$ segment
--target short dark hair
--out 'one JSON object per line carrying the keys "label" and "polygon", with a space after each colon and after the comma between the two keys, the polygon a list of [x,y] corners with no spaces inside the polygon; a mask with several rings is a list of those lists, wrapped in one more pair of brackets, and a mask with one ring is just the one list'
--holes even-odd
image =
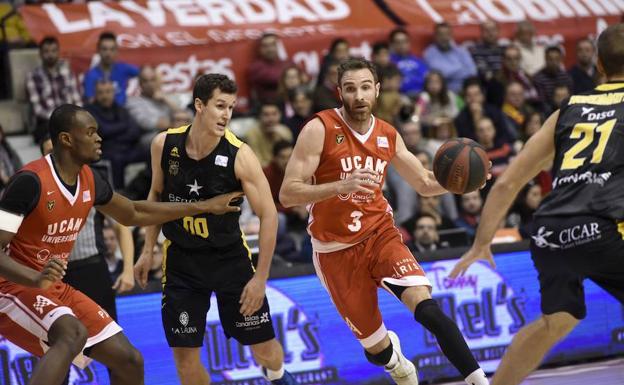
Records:
{"label": "short dark hair", "polygon": [[547,55],[552,52],[555,52],[561,55],[563,55],[563,53],[562,49],[558,46],[548,46],[545,51],[545,55]]}
{"label": "short dark hair", "polygon": [[46,36],[40,41],[39,46],[39,47],[41,50],[44,45],[49,45],[54,44],[58,46],[60,44],[59,43],[58,39],[54,36],[48,36],[50,35]]}
{"label": "short dark hair", "polygon": [[403,76],[401,71],[395,66],[392,65],[382,69],[379,72],[379,79],[382,83],[386,80],[392,78],[396,76]]}
{"label": "short dark hair", "polygon": [[299,86],[295,88],[288,91],[288,98],[291,102],[292,101],[300,94],[304,95],[307,99],[312,100],[313,98],[313,94],[311,90],[304,86]]}
{"label": "short dark hair", "polygon": [[389,46],[387,42],[381,41],[377,41],[379,42],[375,42],[372,47],[372,55],[376,55],[380,53],[383,50],[389,50]]}
{"label": "short dark hair", "polygon": [[471,77],[469,77],[464,80],[462,87],[462,92],[465,94],[468,88],[474,86],[478,86],[482,93],[483,92],[484,92],[482,84],[479,78],[475,76]]}
{"label": "short dark hair", "polygon": [[368,69],[372,74],[374,78],[374,82],[377,83],[378,81],[378,77],[377,70],[375,64],[363,58],[351,58],[339,64],[338,71],[338,86],[340,87],[342,79],[345,73],[349,71],[353,71],[363,69]]}
{"label": "short dark hair", "polygon": [[388,37],[391,43],[392,42],[396,35],[399,34],[404,34],[408,36],[409,36],[409,34],[405,28],[401,27],[397,27],[391,31]]}
{"label": "short dark hair", "polygon": [[442,22],[436,23],[434,27],[434,32],[437,32],[439,29],[444,28],[451,28],[450,24],[444,21]]}
{"label": "short dark hair", "polygon": [[267,33],[263,33],[258,40],[259,42],[265,39],[271,37],[273,37],[277,39],[280,37],[275,33],[271,32],[265,32]]}
{"label": "short dark hair", "polygon": [[293,146],[292,142],[285,140],[279,140],[274,144],[273,149],[273,155],[274,157],[278,155],[281,151],[287,148],[293,148]]}
{"label": "short dark hair", "polygon": [[213,97],[214,89],[218,89],[222,92],[228,94],[236,94],[237,90],[237,87],[234,81],[227,76],[222,74],[211,73],[202,75],[197,79],[193,88],[193,103],[198,97],[204,105]]}
{"label": "short dark hair", "polygon": [[55,146],[58,142],[58,137],[61,132],[69,132],[73,125],[77,114],[82,111],[86,111],[82,107],[72,104],[63,104],[55,109],[52,113],[49,120],[48,126],[49,136]]}
{"label": "short dark hair", "polygon": [[342,38],[340,37],[333,40],[330,45],[329,52],[330,55],[333,54],[339,44],[345,44],[349,45],[348,41],[344,38]]}
{"label": "short dark hair", "polygon": [[607,77],[624,74],[624,23],[621,23],[610,26],[601,33],[598,39],[598,56]]}
{"label": "short dark hair", "polygon": [[97,46],[99,47],[102,41],[107,40],[113,40],[116,44],[116,35],[112,32],[107,32],[102,32],[99,36]]}
{"label": "short dark hair", "polygon": [[258,108],[258,115],[260,115],[263,111],[264,108],[270,106],[277,108],[280,112],[281,114],[281,107],[280,103],[276,100],[272,99],[262,101]]}

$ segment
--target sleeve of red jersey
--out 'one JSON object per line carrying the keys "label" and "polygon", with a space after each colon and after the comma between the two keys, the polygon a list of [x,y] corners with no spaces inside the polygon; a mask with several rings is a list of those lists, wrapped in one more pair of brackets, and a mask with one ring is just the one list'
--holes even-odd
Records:
{"label": "sleeve of red jersey", "polygon": [[113,189],[111,185],[108,180],[104,177],[100,171],[92,167],[91,169],[94,177],[95,191],[95,196],[94,205],[97,206],[105,205],[112,199],[113,195]]}
{"label": "sleeve of red jersey", "polygon": [[0,200],[0,230],[5,231],[16,234],[25,216],[31,213],[36,206],[39,200],[41,188],[38,176],[34,173],[27,171],[17,173],[13,178],[12,178],[4,191]]}

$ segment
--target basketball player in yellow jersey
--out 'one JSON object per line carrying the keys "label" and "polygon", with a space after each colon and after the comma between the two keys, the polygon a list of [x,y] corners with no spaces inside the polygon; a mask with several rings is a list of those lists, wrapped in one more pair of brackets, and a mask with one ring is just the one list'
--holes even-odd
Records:
{"label": "basketball player in yellow jersey", "polygon": [[624,59],[624,24],[616,24],[603,31],[598,40],[598,69],[609,81],[587,94],[573,96],[563,102],[561,108],[550,116],[543,126],[531,139],[490,191],[481,218],[473,246],[459,261],[451,273],[451,278],[464,273],[473,262],[482,259],[493,263],[490,245],[499,223],[524,185],[553,161],[553,190],[542,202],[536,211],[532,232],[531,255],[539,274],[542,317],[518,331],[506,352],[493,379],[492,385],[517,385],[537,367],[551,347],[573,330],[586,313],[583,285],[583,279],[589,278],[624,304]]}

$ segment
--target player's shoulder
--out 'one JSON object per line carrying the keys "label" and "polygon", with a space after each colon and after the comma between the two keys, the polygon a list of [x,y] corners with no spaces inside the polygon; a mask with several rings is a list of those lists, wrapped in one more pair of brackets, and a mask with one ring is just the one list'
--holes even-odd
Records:
{"label": "player's shoulder", "polygon": [[304,130],[307,134],[312,134],[317,133],[315,134],[323,133],[325,130],[325,125],[322,120],[319,116],[315,116],[308,120],[307,122],[302,128],[300,134],[304,134]]}

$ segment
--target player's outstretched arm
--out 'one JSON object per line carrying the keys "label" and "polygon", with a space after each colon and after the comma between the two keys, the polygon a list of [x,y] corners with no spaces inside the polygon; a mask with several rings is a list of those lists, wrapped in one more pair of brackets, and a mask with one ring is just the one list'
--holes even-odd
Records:
{"label": "player's outstretched arm", "polygon": [[245,286],[240,299],[241,306],[240,311],[244,316],[249,316],[255,313],[263,305],[266,285],[270,270],[272,257],[275,249],[278,223],[277,211],[272,196],[269,184],[264,174],[259,161],[249,146],[243,144],[237,154],[235,162],[235,174],[240,180],[245,194],[253,211],[260,218],[259,249],[258,262],[254,276]]}
{"label": "player's outstretched arm", "polygon": [[345,194],[358,191],[371,194],[379,187],[378,178],[378,173],[373,170],[363,169],[355,170],[347,179],[321,184],[312,184],[312,177],[318,167],[323,149],[325,129],[320,119],[316,118],[307,123],[303,128],[297,140],[291,157],[285,171],[285,175],[280,192],[280,201],[284,207],[302,206],[327,199],[340,194]]}
{"label": "player's outstretched arm", "polygon": [[112,198],[107,204],[97,207],[101,212],[111,217],[125,226],[147,226],[156,224],[160,224],[183,217],[196,215],[202,213],[209,213],[219,215],[229,212],[233,212],[240,211],[240,208],[231,204],[235,200],[243,196],[243,192],[226,193],[204,201],[188,203],[166,202],[136,201],[132,201],[117,193],[114,193]]}
{"label": "player's outstretched arm", "polygon": [[520,190],[548,164],[552,162],[555,153],[554,134],[559,112],[557,109],[545,122],[540,130],[532,136],[519,154],[511,163],[504,173],[498,178],[488,195],[482,212],[474,242],[470,250],[462,256],[449,275],[453,277],[464,273],[472,263],[480,259],[488,260],[493,265],[490,245],[499,224],[511,206]]}
{"label": "player's outstretched arm", "polygon": [[397,134],[396,145],[396,152],[394,157],[391,162],[401,177],[421,195],[426,196],[431,196],[440,195],[447,192],[437,181],[432,171],[426,169],[414,154],[407,149],[401,136]]}

